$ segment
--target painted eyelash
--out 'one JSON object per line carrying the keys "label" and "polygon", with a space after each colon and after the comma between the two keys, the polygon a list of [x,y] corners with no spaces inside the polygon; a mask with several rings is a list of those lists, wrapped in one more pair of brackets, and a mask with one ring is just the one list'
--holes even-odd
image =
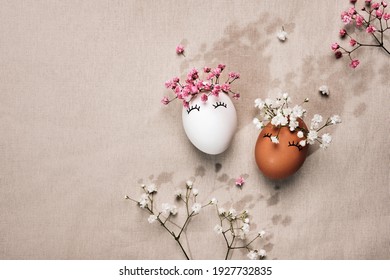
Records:
{"label": "painted eyelash", "polygon": [[196,104],[195,106],[192,106],[188,109],[187,110],[188,115],[192,110],[196,109],[196,110],[200,111],[200,106]]}
{"label": "painted eyelash", "polygon": [[303,148],[299,143],[297,143],[293,142],[295,141],[290,142],[289,140],[288,144],[289,148],[290,146],[294,146],[298,148],[300,152]]}
{"label": "painted eyelash", "polygon": [[263,138],[266,137],[271,138],[272,134],[268,133],[266,133],[263,137]]}
{"label": "painted eyelash", "polygon": [[223,102],[216,102],[216,104],[213,104],[214,109],[216,109],[218,107],[222,106],[226,108],[227,108],[227,104]]}

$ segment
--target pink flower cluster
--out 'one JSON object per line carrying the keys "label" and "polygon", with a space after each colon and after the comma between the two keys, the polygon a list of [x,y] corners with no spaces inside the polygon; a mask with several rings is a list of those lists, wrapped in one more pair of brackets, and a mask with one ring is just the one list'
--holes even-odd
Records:
{"label": "pink flower cluster", "polygon": [[161,101],[164,105],[168,105],[172,100],[178,99],[182,101],[184,107],[188,108],[190,100],[200,93],[202,102],[207,102],[209,95],[219,96],[220,93],[231,94],[234,99],[239,99],[241,94],[231,91],[231,84],[236,80],[240,78],[240,74],[236,72],[229,72],[227,80],[223,83],[219,82],[221,74],[226,66],[223,64],[219,64],[216,68],[204,67],[202,72],[206,75],[205,80],[201,80],[199,71],[195,68],[189,71],[186,77],[184,85],[181,83],[179,78],[175,77],[165,82],[165,87],[172,90],[174,93],[174,98],[170,99],[165,95]]}
{"label": "pink flower cluster", "polygon": [[[351,54],[358,49],[362,47],[378,47],[383,49],[386,53],[390,55],[389,50],[384,45],[384,32],[390,29],[389,25],[390,13],[386,12],[386,9],[388,5],[386,1],[378,2],[374,2],[371,0],[365,0],[364,6],[359,11],[356,6],[357,0],[350,0],[350,3],[354,5],[341,13],[341,20],[347,27],[340,29],[339,34],[342,39],[349,38],[349,44],[353,49],[348,50],[337,43],[331,44],[331,48],[334,54],[337,59],[341,58],[343,55],[347,55],[350,59],[350,67],[355,68],[360,64],[359,60],[352,58]],[[364,30],[370,36],[374,43],[364,43],[351,36],[354,35],[346,30],[350,27],[347,25],[354,25],[359,30]]]}

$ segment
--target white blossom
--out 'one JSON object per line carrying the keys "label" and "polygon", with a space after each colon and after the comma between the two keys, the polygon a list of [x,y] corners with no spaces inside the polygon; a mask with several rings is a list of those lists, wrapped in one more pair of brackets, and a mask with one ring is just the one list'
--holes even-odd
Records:
{"label": "white blossom", "polygon": [[330,119],[330,120],[332,124],[336,124],[341,123],[341,119],[339,115],[333,115]]}
{"label": "white blossom", "polygon": [[257,251],[252,251],[254,250],[250,251],[247,255],[247,257],[251,260],[257,260],[259,257],[259,253],[258,255]]}
{"label": "white blossom", "polygon": [[186,186],[190,189],[191,189],[193,185],[193,181],[189,180],[187,181],[186,182]]}
{"label": "white blossom", "polygon": [[277,126],[281,125],[284,126],[288,123],[288,119],[283,114],[279,113],[274,117],[272,118],[271,123],[272,125]]}
{"label": "white blossom", "polygon": [[287,32],[283,30],[279,30],[281,31],[278,31],[276,35],[277,35],[277,38],[281,41],[285,41],[287,38]]}
{"label": "white blossom", "polygon": [[161,207],[162,209],[162,213],[165,215],[169,215],[171,211],[171,205],[168,203],[163,203]]}
{"label": "white blossom", "polygon": [[192,207],[193,208],[191,208],[194,213],[194,214],[198,214],[200,212],[201,208],[202,207],[200,203],[194,203]]}
{"label": "white blossom", "polygon": [[262,258],[266,257],[266,251],[264,249],[260,249],[262,250],[259,250],[258,255]]}
{"label": "white blossom", "polygon": [[195,196],[197,196],[199,194],[199,190],[195,188],[194,187],[192,191]]}
{"label": "white blossom", "polygon": [[306,111],[301,106],[297,105],[295,105],[292,110],[292,111],[291,115],[295,118],[302,118],[304,115]]}
{"label": "white blossom", "polygon": [[244,220],[244,224],[245,223],[249,224],[250,221],[249,218],[245,218]]}
{"label": "white blossom", "polygon": [[148,217],[148,221],[150,224],[155,222],[157,220],[157,216],[153,215],[151,215]]}
{"label": "white blossom", "polygon": [[219,209],[218,207],[218,211],[219,215],[221,215],[225,213],[226,212],[224,208],[220,207]]}
{"label": "white blossom", "polygon": [[258,118],[254,118],[253,121],[253,123],[259,131],[261,129],[264,127],[263,121],[262,123]]}
{"label": "white blossom", "polygon": [[211,204],[216,205],[218,202],[219,201],[215,198],[212,198],[210,201]]}
{"label": "white blossom", "polygon": [[181,197],[182,193],[181,195],[181,190],[180,189],[176,189],[174,193],[175,197]]}
{"label": "white blossom", "polygon": [[307,135],[307,142],[310,144],[314,144],[315,140],[318,138],[318,135],[317,131],[314,130],[310,130],[308,134]]}
{"label": "white blossom", "polygon": [[299,143],[300,146],[305,147],[306,145],[306,140],[301,140]]}
{"label": "white blossom", "polygon": [[170,212],[172,215],[176,215],[177,213],[178,212],[177,207],[176,205],[171,205]]}
{"label": "white blossom", "polygon": [[266,100],[265,98],[265,103],[267,106],[271,106],[273,102],[272,103],[272,99],[268,98]]}
{"label": "white blossom", "polygon": [[331,144],[332,139],[331,135],[328,133],[321,135],[322,144],[320,146],[321,148],[326,149],[328,146],[329,148],[330,142]]}
{"label": "white blossom", "polygon": [[260,238],[264,238],[264,237],[266,233],[264,230],[262,230],[258,233]]}
{"label": "white blossom", "polygon": [[289,127],[290,131],[294,131],[299,125],[298,121],[294,118],[290,118]]}
{"label": "white blossom", "polygon": [[254,100],[255,104],[255,107],[261,109],[259,110],[263,109],[263,108],[265,104],[265,103],[262,99],[258,98]]}
{"label": "white blossom", "polygon": [[235,219],[237,214],[237,212],[234,208],[230,208],[229,211],[229,213],[228,214],[233,218],[231,219]]}
{"label": "white blossom", "polygon": [[279,142],[278,137],[276,136],[271,136],[271,139],[272,143],[278,144]]}
{"label": "white blossom", "polygon": [[327,86],[325,85],[323,85],[319,87],[319,90],[322,95],[324,95],[328,96],[329,94],[329,90]]}
{"label": "white blossom", "polygon": [[145,208],[146,207],[149,200],[149,196],[145,193],[141,195],[141,197],[138,202],[139,202],[139,206],[142,208]]}
{"label": "white blossom", "polygon": [[217,224],[214,228],[214,232],[218,233],[216,234],[221,234],[223,230],[223,228],[219,225]]}
{"label": "white blossom", "polygon": [[249,233],[250,227],[248,223],[244,223],[242,227],[241,228],[244,234],[245,234]]}
{"label": "white blossom", "polygon": [[320,115],[319,114],[315,114],[312,119],[311,122],[311,129],[316,129],[318,128],[320,123],[323,121],[323,117]]}
{"label": "white blossom", "polygon": [[297,134],[298,139],[299,138],[303,138],[304,136],[304,135],[303,131],[298,131]]}
{"label": "white blossom", "polygon": [[146,186],[146,189],[148,193],[152,193],[157,192],[157,188],[155,184],[150,184],[152,185]]}

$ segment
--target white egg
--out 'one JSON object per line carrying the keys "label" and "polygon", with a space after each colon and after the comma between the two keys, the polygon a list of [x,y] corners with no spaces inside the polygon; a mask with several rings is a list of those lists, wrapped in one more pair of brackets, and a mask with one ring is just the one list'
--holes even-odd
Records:
{"label": "white egg", "polygon": [[208,98],[207,102],[202,102],[199,94],[189,102],[189,108],[183,108],[182,115],[183,126],[186,134],[189,139],[194,146],[203,152],[209,154],[214,155],[222,153],[228,148],[237,129],[237,114],[233,103],[228,95],[224,93],[220,93],[218,97],[211,95]]}

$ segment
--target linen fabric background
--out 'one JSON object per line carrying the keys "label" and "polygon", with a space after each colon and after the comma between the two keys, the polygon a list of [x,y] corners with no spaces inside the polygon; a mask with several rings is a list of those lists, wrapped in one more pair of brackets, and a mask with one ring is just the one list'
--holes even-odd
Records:
{"label": "linen fabric background", "polygon": [[[362,62],[355,71],[349,67],[347,58],[336,60],[330,48],[331,43],[339,41],[340,13],[350,7],[349,1],[150,1],[2,1],[0,16],[0,259],[182,259],[183,255],[174,240],[157,224],[148,224],[148,215],[123,196],[128,195],[137,199],[141,194],[140,183],[154,183],[158,186],[157,205],[175,202],[173,192],[191,178],[199,192],[198,201],[205,203],[214,196],[224,208],[248,209],[251,216],[251,230],[254,235],[263,228],[267,233],[266,238],[255,243],[255,248],[268,250],[268,259],[390,259],[389,106],[389,55],[377,48],[361,49],[352,55]],[[254,146],[259,132],[251,122],[257,113],[253,105],[256,98],[264,98],[279,92],[289,92],[296,104],[309,97],[307,121],[317,112],[325,117],[338,113],[344,122],[327,130],[335,139],[326,152],[313,145],[304,166],[292,177],[281,181],[269,181],[258,171],[254,158]],[[215,66],[219,63],[227,64],[225,72],[238,71],[242,77],[233,85],[243,98],[234,102],[238,115],[238,129],[229,149],[221,155],[211,156],[198,151],[185,136],[181,120],[181,105],[177,102],[165,107],[159,101],[169,92],[164,86],[165,81],[175,76],[183,77],[192,67]],[[218,219],[214,208],[204,208],[188,227],[186,238],[193,259],[223,259],[226,251],[223,239],[212,231]],[[284,43],[278,40],[275,33],[283,26],[289,37]],[[317,90],[323,84],[330,88],[330,97],[323,97]],[[235,187],[233,180],[241,175],[247,180],[242,188]],[[247,251],[233,251],[232,259],[246,259]],[[185,47],[185,57],[176,55],[175,48],[181,42]]]}

